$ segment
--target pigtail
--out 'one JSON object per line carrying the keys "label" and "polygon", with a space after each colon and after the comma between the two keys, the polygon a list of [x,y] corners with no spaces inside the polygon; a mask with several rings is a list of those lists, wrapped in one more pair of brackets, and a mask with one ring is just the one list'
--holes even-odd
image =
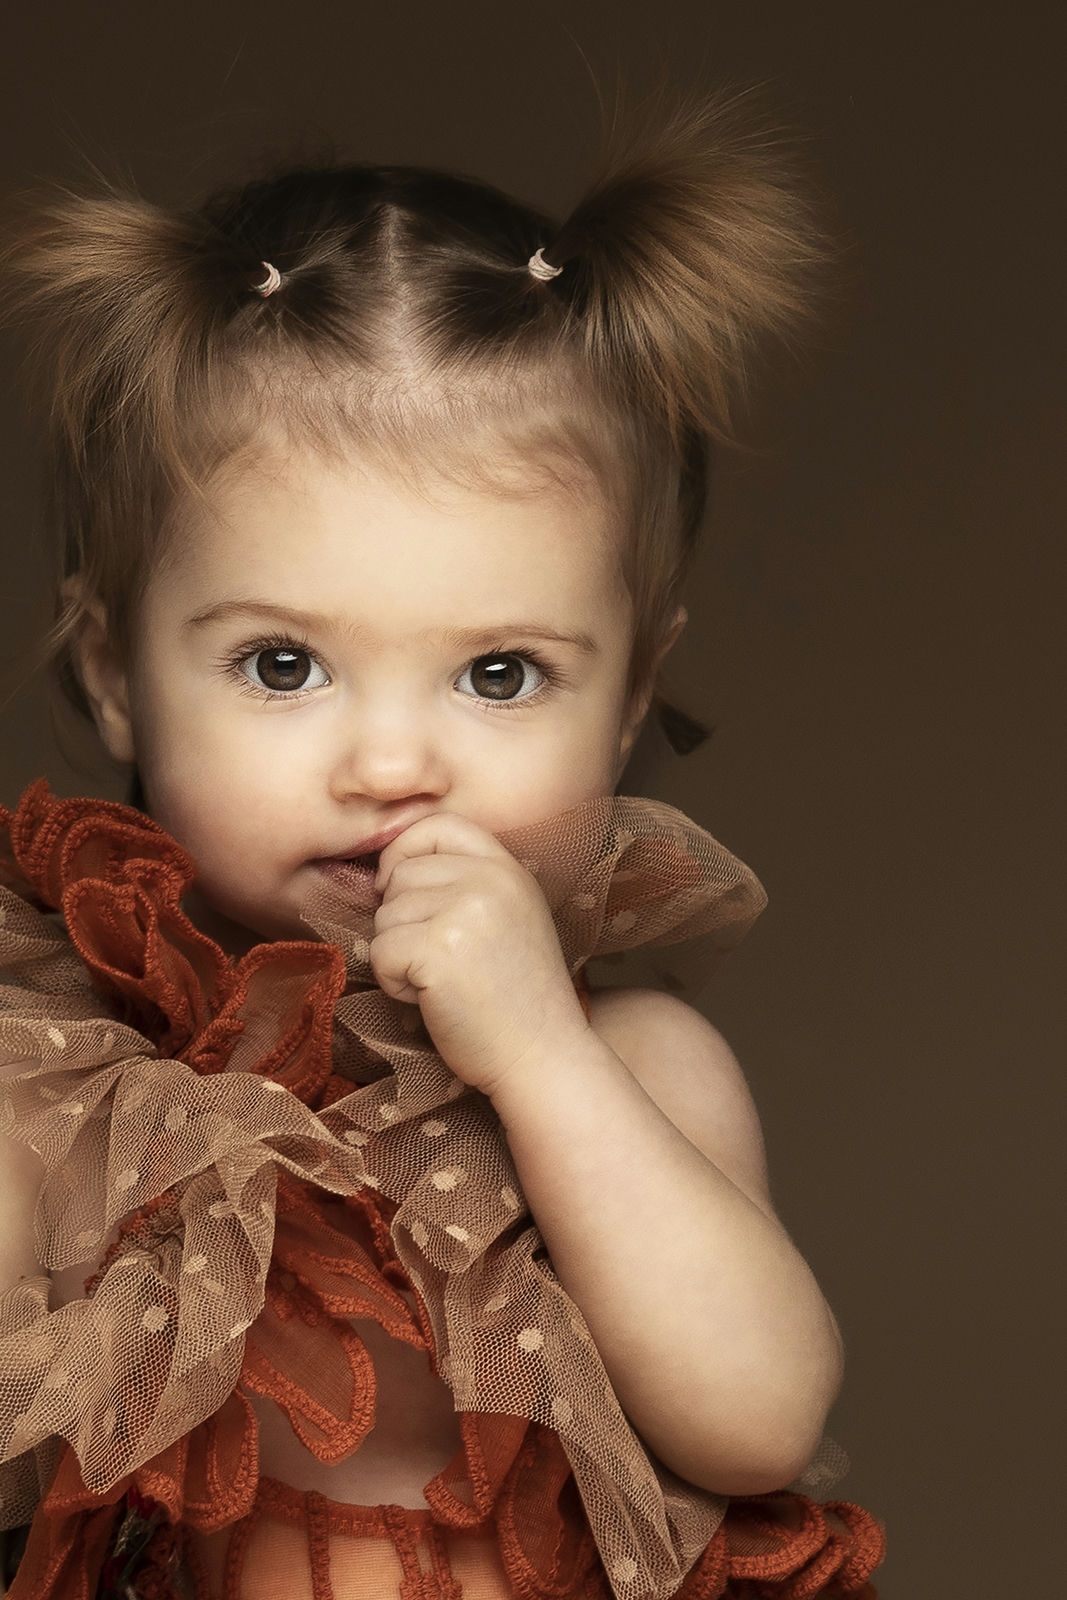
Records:
{"label": "pigtail", "polygon": [[28,332],[27,364],[31,385],[44,401],[49,439],[48,494],[58,535],[57,606],[43,655],[53,661],[63,694],[81,713],[87,710],[70,651],[84,617],[83,595],[109,597],[111,630],[121,650],[127,647],[130,614],[176,488],[193,480],[189,428],[182,421],[198,410],[197,392],[213,381],[209,349],[226,322],[260,299],[250,288],[264,273],[199,219],[169,213],[132,194],[101,188],[87,195],[57,189],[25,197],[10,207],[0,265],[5,279],[4,321],[20,321]]}
{"label": "pigtail", "polygon": [[179,389],[197,383],[214,327],[227,319],[261,270],[257,262],[238,262],[231,247],[194,217],[171,214],[134,195],[107,191],[89,195],[58,191],[23,202],[2,261],[9,279],[8,308],[32,328],[30,363],[49,397],[53,437],[75,468],[82,469],[100,446],[128,448],[141,436],[151,437],[157,450],[176,460],[174,418],[182,409],[175,403]]}
{"label": "pigtail", "polygon": [[767,338],[789,340],[811,314],[813,269],[825,260],[824,244],[789,158],[775,135],[753,129],[746,96],[736,96],[682,109],[655,124],[613,134],[600,177],[543,252],[549,263],[562,268],[557,291],[569,295],[573,331],[608,391],[627,393],[638,410],[657,413],[676,442],[690,432],[715,440],[732,437],[735,411],[746,390],[753,350]]}
{"label": "pigtail", "polygon": [[[813,315],[816,269],[825,266],[828,251],[792,157],[777,136],[755,124],[750,94],[713,99],[667,113],[656,103],[638,123],[616,118],[598,179],[542,252],[548,265],[562,269],[546,288],[566,301],[569,339],[578,345],[604,393],[620,399],[662,436],[679,467],[677,508],[681,548],[671,587],[660,594],[661,610],[637,652],[647,656],[658,628],[665,627],[700,527],[710,446],[734,439],[736,416],[749,390],[754,354],[769,342],[790,343]],[[657,692],[651,709],[672,751],[687,755],[710,736],[711,730]]]}

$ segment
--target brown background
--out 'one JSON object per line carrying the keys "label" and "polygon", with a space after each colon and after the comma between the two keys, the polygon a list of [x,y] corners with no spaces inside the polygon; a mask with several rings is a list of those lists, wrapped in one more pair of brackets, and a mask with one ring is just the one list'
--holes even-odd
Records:
{"label": "brown background", "polygon": [[[752,451],[723,470],[708,549],[689,589],[694,624],[672,671],[674,691],[719,726],[713,743],[686,761],[655,761],[644,785],[691,812],[760,870],[772,909],[710,993],[708,1008],[741,1053],[764,1115],[779,1206],[841,1315],[852,1363],[833,1429],[854,1457],[844,1492],[872,1506],[891,1527],[886,1600],[979,1600],[1056,1592],[1063,1448],[1054,1426],[1052,1189],[1061,1154],[1052,1132],[1063,1050],[1048,998],[1057,991],[1063,860],[1052,812],[1060,775],[1064,490],[1064,26],[1059,5],[857,4],[855,0],[615,3],[329,5],[323,1],[69,3],[10,8],[0,112],[3,186],[80,171],[86,155],[110,172],[127,171],[155,198],[182,198],[292,148],[466,168],[558,211],[579,189],[597,119],[583,52],[606,83],[618,69],[639,85],[659,66],[681,87],[759,79],[806,137],[848,241],[848,288],[808,371],[777,389],[753,421]],[[2,656],[13,683],[44,610],[28,437],[5,383]],[[43,691],[31,687],[0,716],[0,797],[9,802],[43,769],[61,791],[117,792],[113,780],[66,766],[51,743]]]}

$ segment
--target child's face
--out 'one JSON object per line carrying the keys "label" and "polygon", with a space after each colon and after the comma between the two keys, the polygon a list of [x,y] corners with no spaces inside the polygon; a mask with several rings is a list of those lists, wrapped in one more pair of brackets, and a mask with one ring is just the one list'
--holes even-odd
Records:
{"label": "child's face", "polygon": [[542,483],[508,494],[441,483],[423,492],[353,461],[337,464],[307,453],[230,474],[191,514],[145,597],[127,695],[129,747],[112,734],[112,750],[139,763],[151,814],[194,856],[202,921],[235,944],[241,935],[218,916],[260,936],[302,935],[300,905],[329,862],[361,852],[368,841],[438,811],[458,814],[493,832],[540,820],[614,788],[643,708],[626,704],[633,607],[622,581],[610,514],[599,495]]}

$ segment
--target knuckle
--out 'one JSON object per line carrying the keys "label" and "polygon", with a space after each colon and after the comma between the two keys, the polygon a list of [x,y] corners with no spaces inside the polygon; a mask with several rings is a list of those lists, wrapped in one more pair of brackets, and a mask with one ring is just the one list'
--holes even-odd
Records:
{"label": "knuckle", "polygon": [[461,918],[440,919],[434,930],[434,947],[439,954],[451,960],[461,957],[467,950],[469,943],[468,932]]}

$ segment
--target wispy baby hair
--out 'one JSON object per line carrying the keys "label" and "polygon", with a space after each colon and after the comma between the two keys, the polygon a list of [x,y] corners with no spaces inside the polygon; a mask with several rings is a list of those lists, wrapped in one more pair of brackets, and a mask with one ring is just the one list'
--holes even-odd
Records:
{"label": "wispy baby hair", "polygon": [[[182,504],[228,462],[270,438],[383,453],[409,470],[489,471],[506,458],[592,479],[617,509],[623,570],[636,608],[630,687],[651,693],[654,663],[673,614],[702,514],[709,444],[730,437],[754,347],[767,335],[788,337],[803,319],[821,242],[778,140],[748,127],[741,100],[716,100],[613,135],[600,177],[562,225],[484,185],[433,170],[344,165],[288,170],[213,196],[194,212],[169,212],[128,191],[54,192],[25,201],[4,253],[13,284],[7,299],[34,327],[34,360],[48,400],[54,504],[66,588],[53,636],[54,658],[69,699],[86,709],[70,656],[87,595],[104,607],[118,652],[129,654],[137,603],[148,573],[179,525]],[[661,701],[661,721],[676,749],[693,745],[700,727]]]}

